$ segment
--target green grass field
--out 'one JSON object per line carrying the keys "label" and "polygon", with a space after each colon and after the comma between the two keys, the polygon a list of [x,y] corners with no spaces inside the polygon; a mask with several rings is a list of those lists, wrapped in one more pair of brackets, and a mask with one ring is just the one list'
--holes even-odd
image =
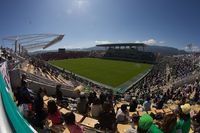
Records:
{"label": "green grass field", "polygon": [[62,60],[50,61],[51,64],[55,65],[70,71],[98,82],[114,87],[116,87],[122,84],[132,78],[152,67],[152,65],[148,64],[141,63],[137,63],[124,61],[108,60],[104,59],[88,58],[79,58],[77,59],[68,59]]}

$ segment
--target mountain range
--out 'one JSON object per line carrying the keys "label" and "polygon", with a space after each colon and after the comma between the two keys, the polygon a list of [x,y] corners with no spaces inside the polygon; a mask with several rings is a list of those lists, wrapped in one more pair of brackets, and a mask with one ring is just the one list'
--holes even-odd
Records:
{"label": "mountain range", "polygon": [[[160,55],[166,56],[171,55],[186,54],[187,52],[183,50],[180,50],[176,48],[164,46],[146,46],[144,51],[147,52],[160,53]],[[67,49],[65,50],[70,51],[89,51],[93,50],[94,51],[105,50],[105,48],[101,47],[100,47],[94,46],[96,47],[83,48]],[[58,50],[43,50],[39,51],[36,51],[29,54],[32,54],[44,53],[49,52],[57,52]],[[143,49],[138,49],[141,50]]]}
{"label": "mountain range", "polygon": [[[177,49],[177,48],[170,47],[164,46],[146,46],[144,50],[146,52],[160,53],[160,54],[164,56],[171,55],[184,54],[188,53],[186,51]],[[86,51],[95,50],[105,50],[105,48],[99,47],[95,47],[97,46],[83,49],[81,50],[88,50]],[[138,49],[141,50],[143,49]]]}

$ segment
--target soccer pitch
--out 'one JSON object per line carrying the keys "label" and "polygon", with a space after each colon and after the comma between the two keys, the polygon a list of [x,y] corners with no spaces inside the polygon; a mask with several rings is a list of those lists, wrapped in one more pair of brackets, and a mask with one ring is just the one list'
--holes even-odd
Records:
{"label": "soccer pitch", "polygon": [[144,72],[152,67],[152,65],[148,64],[131,62],[123,61],[109,60],[105,59],[89,58],[80,58],[76,59],[69,59],[52,61],[48,62],[54,65],[58,66],[67,70],[85,77],[103,84],[108,85],[112,87],[116,87],[122,84],[136,76]]}

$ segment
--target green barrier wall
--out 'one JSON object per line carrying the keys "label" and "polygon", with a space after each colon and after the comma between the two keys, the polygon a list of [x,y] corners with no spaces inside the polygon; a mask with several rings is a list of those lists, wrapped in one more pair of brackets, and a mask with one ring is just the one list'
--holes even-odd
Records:
{"label": "green barrier wall", "polygon": [[18,109],[16,105],[12,99],[10,95],[6,90],[6,85],[3,78],[1,71],[0,73],[0,90],[2,94],[3,103],[5,107],[6,113],[11,124],[12,124],[11,127],[13,127],[13,132],[20,133],[32,133],[36,132],[32,127],[31,125],[27,123],[27,122],[22,116],[18,110]]}

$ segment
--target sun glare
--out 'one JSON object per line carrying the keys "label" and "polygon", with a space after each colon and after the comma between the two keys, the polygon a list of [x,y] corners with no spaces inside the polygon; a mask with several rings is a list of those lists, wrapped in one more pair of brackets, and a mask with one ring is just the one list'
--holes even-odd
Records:
{"label": "sun glare", "polygon": [[86,0],[75,0],[75,4],[79,7],[77,8],[84,8],[88,3],[88,1]]}

